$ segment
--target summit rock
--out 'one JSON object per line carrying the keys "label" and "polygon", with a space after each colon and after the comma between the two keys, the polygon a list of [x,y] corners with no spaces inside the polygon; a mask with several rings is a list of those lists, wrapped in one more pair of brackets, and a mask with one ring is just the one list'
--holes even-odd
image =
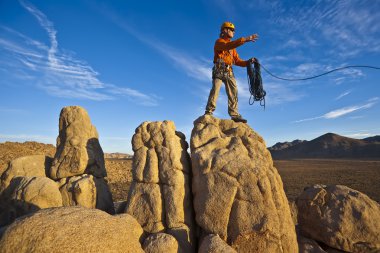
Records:
{"label": "summit rock", "polygon": [[191,138],[191,154],[193,178],[193,198],[196,220],[204,235],[211,234],[218,235],[238,252],[279,252],[290,253],[299,252],[294,224],[292,220],[287,198],[283,189],[283,183],[273,163],[272,159],[263,139],[246,124],[236,123],[231,120],[224,120],[206,115],[195,120]]}

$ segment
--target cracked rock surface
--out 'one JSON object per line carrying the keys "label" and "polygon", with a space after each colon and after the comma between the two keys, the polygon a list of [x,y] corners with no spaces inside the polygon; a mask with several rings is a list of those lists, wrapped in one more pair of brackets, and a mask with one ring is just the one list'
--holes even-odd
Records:
{"label": "cracked rock surface", "polygon": [[363,193],[341,185],[315,185],[305,189],[303,193],[298,197],[296,202],[298,209],[298,220],[301,233],[308,237],[324,243],[334,248],[350,252],[380,252],[380,205]]}
{"label": "cracked rock surface", "polygon": [[136,130],[132,140],[132,147],[134,152],[133,165],[133,180],[129,192],[125,212],[136,218],[142,226],[145,231],[149,233],[155,233],[164,232],[171,235],[178,241],[180,252],[194,252],[195,242],[190,176],[191,169],[189,156],[187,152],[188,145],[183,134],[175,130],[175,124],[171,121],[165,121],[161,122],[143,122]]}
{"label": "cracked rock surface", "polygon": [[291,253],[298,252],[298,248],[295,229],[291,216],[290,210],[281,179],[275,167],[269,152],[263,139],[246,124],[236,123],[231,120],[223,120],[210,116],[201,116],[195,121],[191,137],[191,154],[193,178],[192,186],[194,207],[197,224],[201,227],[204,234],[217,234],[238,252],[287,252]]}
{"label": "cracked rock surface", "polygon": [[99,143],[97,130],[91,122],[86,110],[78,106],[70,106],[62,108],[59,120],[59,135],[57,139],[57,150],[51,167],[49,173],[50,178],[57,179],[85,174],[90,174],[99,177],[106,177],[106,172],[104,158],[104,154]]}

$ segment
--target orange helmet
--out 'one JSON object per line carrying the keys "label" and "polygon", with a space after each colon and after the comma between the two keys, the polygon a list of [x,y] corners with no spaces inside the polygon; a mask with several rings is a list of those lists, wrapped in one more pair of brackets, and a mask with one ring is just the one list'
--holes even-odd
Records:
{"label": "orange helmet", "polygon": [[233,29],[234,31],[235,27],[234,24],[230,22],[224,22],[221,26],[221,30],[223,30],[225,28]]}

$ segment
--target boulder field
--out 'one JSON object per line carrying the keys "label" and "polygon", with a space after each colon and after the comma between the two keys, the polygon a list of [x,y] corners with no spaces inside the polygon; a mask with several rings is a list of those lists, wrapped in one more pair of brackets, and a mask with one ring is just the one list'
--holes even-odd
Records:
{"label": "boulder field", "polygon": [[0,178],[0,252],[114,252],[185,253],[250,252],[254,253],[371,252],[380,252],[380,205],[364,194],[344,186],[334,185],[318,185],[307,187],[294,203],[289,204],[283,188],[283,183],[262,137],[246,124],[221,119],[208,115],[195,119],[190,139],[190,150],[184,134],[177,130],[173,121],[145,122],[138,126],[132,139],[132,147],[134,152],[132,169],[133,178],[122,206],[118,205],[117,215],[107,181],[107,170],[97,131],[84,108],[77,106],[70,106],[62,109],[59,120],[59,132],[55,157],[40,155],[17,158],[11,162]]}

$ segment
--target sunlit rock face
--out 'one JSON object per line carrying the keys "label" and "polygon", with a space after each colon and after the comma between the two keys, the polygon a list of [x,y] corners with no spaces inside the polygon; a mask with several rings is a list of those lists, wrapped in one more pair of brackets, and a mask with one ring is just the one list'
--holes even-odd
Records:
{"label": "sunlit rock face", "polygon": [[70,106],[62,108],[59,120],[59,135],[57,139],[57,150],[51,167],[49,172],[49,176],[54,179],[58,179],[68,177],[85,174],[90,174],[99,177],[106,177],[106,172],[104,158],[104,154],[99,143],[97,130],[92,124],[86,110],[78,106]]}
{"label": "sunlit rock face", "polygon": [[191,171],[190,158],[187,152],[188,145],[183,134],[176,130],[173,121],[165,121],[161,122],[143,122],[136,130],[132,140],[132,147],[134,152],[133,163],[133,182],[129,190],[125,212],[135,217],[146,232],[153,233],[164,232],[173,236],[178,242],[179,248],[179,252],[195,252],[195,234],[193,214],[190,175]]}
{"label": "sunlit rock face", "polygon": [[380,252],[380,205],[363,193],[341,185],[315,185],[305,189],[303,193],[298,197],[296,202],[298,210],[298,222],[301,233],[309,237],[326,244],[334,248],[350,252]]}
{"label": "sunlit rock face", "polygon": [[217,234],[238,252],[287,252],[291,253],[298,252],[298,247],[294,224],[292,220],[290,210],[281,179],[273,163],[272,159],[263,139],[246,124],[236,123],[231,120],[223,120],[207,115],[199,118],[195,121],[191,137],[191,154],[193,178],[192,186],[194,206],[197,224],[201,227],[204,234]]}

